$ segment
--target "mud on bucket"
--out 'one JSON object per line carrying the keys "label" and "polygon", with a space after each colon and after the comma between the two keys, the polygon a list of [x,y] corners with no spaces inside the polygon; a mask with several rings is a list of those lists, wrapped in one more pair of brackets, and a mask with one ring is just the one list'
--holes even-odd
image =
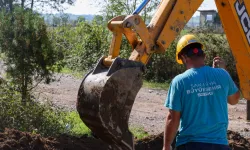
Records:
{"label": "mud on bucket", "polygon": [[99,62],[93,71],[90,72],[85,76],[78,92],[77,105],[77,109],[83,122],[90,128],[92,132],[98,136],[101,139],[110,145],[111,149],[133,150],[134,148],[133,137],[128,128],[128,122],[131,110],[136,96],[142,85],[142,75],[144,71],[144,65],[141,63],[119,58],[116,58],[112,65],[108,68],[102,65],[102,58]]}

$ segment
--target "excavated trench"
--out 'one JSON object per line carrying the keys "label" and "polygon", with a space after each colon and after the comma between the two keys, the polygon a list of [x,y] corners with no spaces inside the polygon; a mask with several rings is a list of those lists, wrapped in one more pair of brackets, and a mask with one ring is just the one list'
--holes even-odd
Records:
{"label": "excavated trench", "polygon": [[[65,135],[62,135],[56,138],[44,138],[39,135],[22,132],[15,130],[11,129],[7,129],[2,133],[0,133],[0,150],[107,150],[108,148],[106,144],[99,140],[91,137],[83,136],[81,138],[73,137]],[[136,145],[135,146],[136,150],[162,150],[163,138],[163,133],[158,135],[145,138],[146,139],[136,141]],[[239,134],[232,131],[228,131],[228,136],[230,147],[234,150],[250,150],[250,142]]]}

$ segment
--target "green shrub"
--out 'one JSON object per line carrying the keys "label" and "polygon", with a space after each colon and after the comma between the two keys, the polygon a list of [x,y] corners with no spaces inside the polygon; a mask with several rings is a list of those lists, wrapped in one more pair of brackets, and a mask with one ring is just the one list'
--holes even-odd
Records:
{"label": "green shrub", "polygon": [[212,66],[213,60],[214,57],[218,56],[222,57],[225,61],[227,65],[226,66],[227,71],[228,71],[235,82],[239,85],[239,81],[237,72],[236,67],[236,63],[230,47],[225,34],[221,34],[211,33],[212,32],[207,30],[203,30],[199,29],[201,30],[196,30],[190,31],[193,33],[197,35],[204,44],[205,48],[206,58],[206,64],[210,66]]}
{"label": "green shrub", "polygon": [[[225,34],[217,34],[207,30],[201,29],[197,29],[199,30],[185,31],[185,34],[190,33],[194,34],[204,43],[206,56],[206,64],[210,66],[212,66],[212,62],[214,57],[219,56],[223,58],[226,61],[227,65],[227,69],[236,83],[238,84],[239,81],[236,69],[234,57],[233,56],[226,37]],[[154,55],[151,59],[151,60],[147,66],[147,72],[145,75],[146,80],[151,81],[159,82],[163,82],[170,81],[172,78],[186,70],[185,69],[183,65],[178,65],[175,59],[176,46],[178,41],[183,34],[182,34],[175,39],[166,51],[165,54],[154,54]]]}
{"label": "green shrub", "polygon": [[22,94],[22,100],[25,104],[29,99],[29,93],[34,87],[34,81],[39,82],[43,81],[49,83],[53,78],[53,73],[56,71],[60,71],[63,66],[62,59],[63,61],[63,55],[60,50],[56,51],[52,46],[52,41],[49,37],[47,30],[47,27],[43,19],[40,15],[29,10],[24,10],[16,6],[12,14],[8,11],[0,9],[0,53],[4,53],[4,62],[7,68],[6,70],[7,76],[9,76],[12,82],[16,84],[17,88],[16,90]]}
{"label": "green shrub", "polygon": [[6,128],[13,128],[21,131],[25,131],[40,134],[44,136],[56,136],[60,134],[67,134],[74,135],[87,134],[90,132],[85,125],[81,122],[80,122],[76,112],[67,112],[55,107],[51,104],[47,103],[43,104],[33,101],[26,104],[28,105],[22,105],[21,101],[21,97],[19,93],[16,93],[13,86],[9,85],[10,84],[5,82],[0,85],[0,121],[1,119],[0,127],[0,131],[2,131]]}
{"label": "green shrub", "polygon": [[59,50],[63,51],[65,55],[65,59],[66,67],[70,68],[72,70],[81,71],[88,70],[94,66],[98,61],[101,57],[108,53],[109,45],[110,45],[109,40],[111,40],[110,35],[106,27],[103,27],[103,25],[99,25],[95,22],[90,23],[88,22],[83,21],[79,23],[74,27],[72,26],[67,26],[55,28],[56,29],[51,30],[51,35],[54,40],[54,47]]}
{"label": "green shrub", "polygon": [[[185,70],[184,66],[176,63],[175,57],[176,47],[177,43],[181,36],[185,34],[192,33],[198,36],[205,45],[206,53],[206,64],[211,66],[212,64],[213,57],[220,56],[228,62],[227,69],[237,84],[238,82],[238,77],[237,72],[235,66],[235,62],[228,43],[225,34],[218,34],[214,32],[209,29],[198,29],[194,30],[183,30],[181,34],[174,40],[164,54],[154,54],[147,65],[147,69],[144,76],[145,80],[152,82],[169,82],[177,75],[181,73]],[[98,25],[94,22],[91,23],[87,22],[81,22],[75,28],[67,27],[67,29],[59,28],[53,31],[57,35],[55,39],[59,39],[64,42],[61,44],[59,44],[61,49],[66,48],[67,54],[66,62],[68,67],[73,70],[80,71],[85,71],[93,67],[97,62],[101,56],[107,56],[108,54],[109,46],[111,38],[111,32],[107,31],[107,27],[102,25]],[[129,58],[132,50],[127,40],[123,37],[120,53],[120,57],[125,58]],[[63,46],[63,43],[67,45],[69,46]]]}

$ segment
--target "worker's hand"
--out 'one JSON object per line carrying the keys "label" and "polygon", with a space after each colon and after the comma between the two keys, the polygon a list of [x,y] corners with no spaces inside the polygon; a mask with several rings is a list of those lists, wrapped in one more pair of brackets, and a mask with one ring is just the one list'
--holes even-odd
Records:
{"label": "worker's hand", "polygon": [[224,60],[223,59],[219,57],[215,57],[213,60],[213,68],[221,68],[226,69],[226,65]]}

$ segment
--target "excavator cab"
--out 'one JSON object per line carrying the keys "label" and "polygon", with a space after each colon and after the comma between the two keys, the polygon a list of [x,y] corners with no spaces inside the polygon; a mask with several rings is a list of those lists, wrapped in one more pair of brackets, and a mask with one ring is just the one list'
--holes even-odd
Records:
{"label": "excavator cab", "polygon": [[[142,85],[142,75],[145,70],[145,66],[153,53],[164,53],[173,40],[179,35],[181,31],[202,3],[204,0],[162,0],[158,8],[149,25],[146,25],[139,14],[150,0],[144,0],[140,6],[136,9],[132,15],[116,17],[109,21],[108,26],[109,30],[113,33],[113,38],[110,47],[108,56],[101,57],[94,69],[89,72],[84,78],[79,88],[77,100],[77,110],[82,120],[92,131],[98,137],[110,145],[110,149],[119,150],[134,150],[133,136],[128,129],[128,122],[131,110],[136,96]],[[250,21],[249,17],[250,1],[246,0],[215,0],[218,11],[233,54],[237,63],[236,65],[239,77],[242,92],[245,98],[250,100],[250,69],[249,65],[250,59],[249,55],[250,53],[249,41],[250,37]],[[132,51],[129,59],[125,59],[119,58],[120,48],[123,34],[127,39],[132,47]]]}

